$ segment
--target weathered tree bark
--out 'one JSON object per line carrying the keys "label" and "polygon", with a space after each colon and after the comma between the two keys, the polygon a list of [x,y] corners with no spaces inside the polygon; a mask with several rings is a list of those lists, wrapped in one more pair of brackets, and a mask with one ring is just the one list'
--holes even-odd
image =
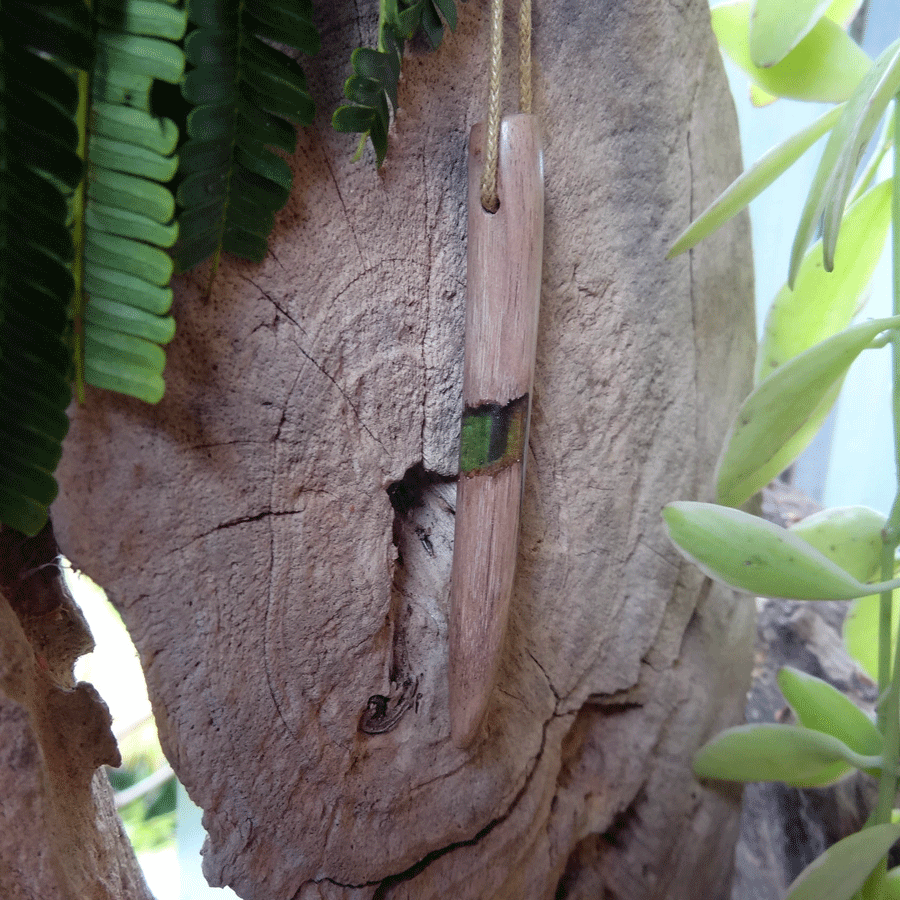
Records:
{"label": "weathered tree bark", "polygon": [[66,590],[57,562],[58,549],[49,525],[35,539],[27,539],[7,529],[0,529],[0,896],[6,900],[153,900],[113,802],[112,790],[101,766],[121,764],[108,710],[91,685],[73,682],[73,665],[77,658],[94,646],[83,617]]}
{"label": "weathered tree bark", "polygon": [[669,498],[709,498],[712,465],[733,412],[748,388],[753,336],[748,229],[742,220],[689,255],[665,263],[669,243],[739,170],[735,120],[704,2],[535,0],[536,111],[544,122],[546,186],[544,287],[518,576],[498,687],[482,738],[463,753],[448,739],[447,609],[461,388],[467,131],[484,112],[487,18],[482,3],[460,4],[460,26],[437,53],[408,58],[387,166],[351,162],[353,140],[329,130],[351,47],[373,37],[374,11],[358,24],[351,4],[319,5],[325,52],[307,66],[323,112],[293,160],[298,184],[262,266],[226,262],[207,301],[202,272],[182,284],[164,401],[155,409],[93,392],[74,418],[55,515],[62,550],[111,593],[141,653],[165,751],[191,795],[205,809],[207,877],[251,899],[363,898],[726,897],[737,827],[737,803],[698,786],[688,769],[692,750],[719,728],[740,719],[748,677],[754,606],[716,589],[677,556],[665,538],[659,512]]}

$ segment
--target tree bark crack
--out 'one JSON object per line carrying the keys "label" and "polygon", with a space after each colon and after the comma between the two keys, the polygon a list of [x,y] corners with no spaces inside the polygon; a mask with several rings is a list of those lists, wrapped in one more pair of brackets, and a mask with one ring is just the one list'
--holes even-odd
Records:
{"label": "tree bark crack", "polygon": [[[376,436],[363,420],[358,409],[347,393],[331,373],[310,354],[295,337],[291,339],[302,355],[320,372],[332,383],[347,403],[359,425],[367,435],[387,452],[387,448],[381,439]],[[246,281],[254,286],[266,300],[270,302],[283,316],[300,330],[308,338],[308,333],[299,322],[284,309],[271,295],[245,276],[240,276]]]}
{"label": "tree bark crack", "polygon": [[429,327],[430,313],[430,300],[433,265],[433,239],[432,230],[429,226],[428,193],[428,184],[426,164],[424,154],[421,160],[424,201],[423,199],[424,213],[423,233],[425,237],[426,246],[427,273],[425,278],[426,294],[425,301],[422,305],[424,309],[424,321],[422,329],[420,347],[422,363],[422,392],[420,442],[420,455],[424,462],[425,456],[425,438],[427,414],[428,390],[428,368],[426,348]]}
{"label": "tree bark crack", "polygon": [[333,182],[344,216],[346,223],[354,242],[358,255],[364,266],[366,263],[366,259],[361,247],[354,228],[352,218],[348,210],[340,188],[339,183],[328,155],[323,148],[323,160]]}
{"label": "tree bark crack", "polygon": [[[268,518],[295,515],[305,512],[305,509],[278,510],[267,509],[255,514],[242,516],[222,522],[214,527],[194,536],[184,543],[167,551],[167,555],[178,554],[193,544],[217,532],[231,528],[258,522]],[[322,489],[302,488],[296,493],[313,493],[334,496],[331,492]]]}
{"label": "tree bark crack", "polygon": [[[345,883],[326,877],[312,880],[306,883],[319,884],[331,884],[338,888],[357,890],[378,885],[371,900],[385,900],[391,888],[416,877],[438,859],[456,850],[476,845],[511,815],[522,798],[527,794],[534,774],[545,749],[548,726],[555,716],[543,724],[540,746],[534,756],[530,770],[519,789],[503,813],[492,819],[471,838],[454,842],[428,853],[420,860],[405,870],[380,880],[357,883]],[[302,885],[291,900],[297,900],[301,895]],[[459,768],[465,768],[467,763]]]}
{"label": "tree bark crack", "polygon": [[554,697],[557,708],[562,697],[555,687],[549,675],[543,666],[534,654],[529,649],[528,654],[544,677],[545,680]]}

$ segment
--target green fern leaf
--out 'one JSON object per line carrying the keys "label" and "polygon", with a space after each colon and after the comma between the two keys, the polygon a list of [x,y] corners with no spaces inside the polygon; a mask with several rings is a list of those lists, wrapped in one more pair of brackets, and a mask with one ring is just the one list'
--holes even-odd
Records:
{"label": "green fern leaf", "polygon": [[314,55],[320,51],[320,39],[317,31],[312,25],[312,7],[310,3],[271,0],[271,2],[247,5],[245,12],[247,28],[260,37],[279,43],[294,47],[308,55]]}
{"label": "green fern leaf", "polygon": [[185,35],[184,11],[171,3],[158,0],[130,0],[126,4],[120,0],[95,0],[94,7],[95,18],[98,24],[109,32],[158,37],[177,42]]}
{"label": "green fern leaf", "polygon": [[27,50],[7,48],[6,67],[8,71],[7,85],[10,92],[18,91],[16,84],[27,86],[41,97],[55,104],[68,113],[70,121],[74,127],[72,119],[78,107],[78,88],[70,73],[61,69],[59,65],[51,60],[40,57]]}
{"label": "green fern leaf", "polygon": [[312,9],[308,0],[267,0],[239,7],[220,0],[188,0],[189,17],[196,26],[184,43],[189,66],[182,87],[183,97],[195,107],[186,117],[187,140],[179,149],[180,163],[177,194],[180,234],[172,253],[178,271],[185,271],[222,249],[258,263],[264,258],[275,214],[287,201],[292,181],[290,167],[273,149],[292,153],[296,144],[294,125],[310,125],[315,112],[301,65],[259,39],[265,38],[310,54],[319,50],[319,35],[311,21]]}
{"label": "green fern leaf", "polygon": [[421,31],[435,50],[444,38],[444,19],[452,30],[456,28],[457,18],[454,0],[381,0],[378,49],[357,48],[351,56],[352,74],[345,83],[344,94],[351,104],[339,107],[333,115],[332,126],[339,132],[360,133],[372,142],[378,168],[382,165],[387,153],[387,142],[390,120],[388,101],[396,112],[398,104],[398,89],[404,43]]}
{"label": "green fern leaf", "polygon": [[124,4],[104,0],[98,6],[98,60],[93,81],[87,198],[83,215],[84,308],[82,313],[84,338],[84,375],[87,383],[154,403],[163,397],[164,345],[174,337],[174,322],[170,316],[172,261],[166,251],[177,240],[174,197],[166,185],[176,173],[179,159],[173,154],[178,136],[177,126],[150,107],[155,82],[179,83],[186,63],[182,49],[174,42],[183,36],[188,22],[184,9],[151,0],[125,0]]}
{"label": "green fern leaf", "polygon": [[12,0],[3,4],[4,23],[3,27],[4,45],[11,52],[27,49],[45,59],[52,59],[67,66],[86,71],[91,69],[95,54],[92,25],[88,9],[83,2],[79,4],[71,0],[53,0],[49,2],[26,2],[22,0]]}
{"label": "green fern leaf", "polygon": [[71,352],[68,346],[69,307],[75,283],[67,265],[74,253],[68,227],[68,191],[80,181],[83,167],[77,154],[78,132],[75,120],[79,94],[72,67],[90,68],[94,51],[90,15],[82,0],[47,3],[8,0],[3,5],[4,25],[0,50],[0,522],[32,536],[46,523],[48,505],[58,492],[53,474],[61,454],[61,442],[69,427],[65,411],[70,401]]}

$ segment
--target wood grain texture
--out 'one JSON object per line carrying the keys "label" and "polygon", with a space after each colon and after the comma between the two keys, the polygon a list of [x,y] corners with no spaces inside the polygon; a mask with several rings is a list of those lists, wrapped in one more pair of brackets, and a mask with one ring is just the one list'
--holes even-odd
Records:
{"label": "wood grain texture", "polygon": [[[305,63],[321,109],[316,125],[299,136],[294,197],[278,218],[271,253],[261,265],[224,260],[212,299],[203,300],[206,271],[181,282],[164,401],[154,408],[90,391],[87,406],[73,410],[54,515],[62,550],[110,592],[139,649],[166,754],[205,815],[207,877],[253,900],[537,899],[580,896],[677,900],[725,896],[737,823],[736,805],[693,781],[689,758],[700,742],[741,716],[748,678],[753,606],[711,586],[668,545],[659,510],[670,499],[708,498],[720,442],[750,382],[754,336],[748,226],[742,217],[683,258],[663,260],[670,242],[740,171],[735,119],[704,0],[535,0],[535,112],[542,124],[546,176],[544,282],[518,564],[505,648],[488,717],[479,740],[463,753],[450,740],[447,685],[448,616],[463,359],[468,129],[484,116],[484,55],[489,33],[484,4],[459,3],[460,25],[436,54],[413,52],[406,63],[386,167],[351,162],[356,139],[330,130],[353,46],[375,40],[376,7],[318,3],[323,52]],[[371,697],[393,709],[412,677],[415,697],[390,732],[366,733]],[[387,494],[411,467],[425,473],[401,512]]]}
{"label": "wood grain texture", "polygon": [[532,391],[543,256],[544,197],[542,143],[539,119],[532,115],[507,116],[501,121],[498,178],[499,209],[493,214],[483,210],[480,200],[480,185],[484,162],[485,124],[479,123],[472,128],[469,145],[468,176],[467,293],[463,396],[466,407],[495,402],[504,405]]}
{"label": "wood grain texture", "polygon": [[[524,400],[524,423],[511,460],[501,456],[497,465],[506,467],[490,474],[473,473],[461,465],[457,501],[449,631],[449,688],[451,732],[456,747],[467,748],[476,737],[484,719],[496,677],[505,636],[518,552],[518,536],[540,302],[543,249],[544,192],[540,124],[534,115],[504,117],[500,126],[498,178],[499,209],[489,214],[481,205],[481,178],[484,166],[485,124],[474,125],[470,136],[468,170],[467,291],[463,399],[466,410],[490,403],[505,407],[517,400]],[[463,429],[461,460],[467,459],[466,434]]]}
{"label": "wood grain texture", "polygon": [[523,472],[522,462],[517,462],[492,475],[461,476],[458,483],[451,588],[451,602],[449,626],[449,695],[452,738],[457,747],[467,748],[476,737],[484,719],[496,677],[506,629],[516,566]]}

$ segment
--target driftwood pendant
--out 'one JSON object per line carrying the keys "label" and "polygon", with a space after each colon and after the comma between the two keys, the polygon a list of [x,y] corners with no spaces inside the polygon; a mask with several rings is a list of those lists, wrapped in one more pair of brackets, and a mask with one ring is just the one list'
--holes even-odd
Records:
{"label": "driftwood pendant", "polygon": [[452,571],[449,640],[449,691],[452,740],[461,749],[475,740],[486,713],[502,652],[516,565],[520,509],[525,467],[541,283],[543,235],[543,165],[538,119],[531,115],[515,115],[501,121],[498,184],[500,207],[493,215],[481,208],[480,180],[484,165],[484,124],[474,126],[470,135],[469,158],[467,303],[460,461]]}

